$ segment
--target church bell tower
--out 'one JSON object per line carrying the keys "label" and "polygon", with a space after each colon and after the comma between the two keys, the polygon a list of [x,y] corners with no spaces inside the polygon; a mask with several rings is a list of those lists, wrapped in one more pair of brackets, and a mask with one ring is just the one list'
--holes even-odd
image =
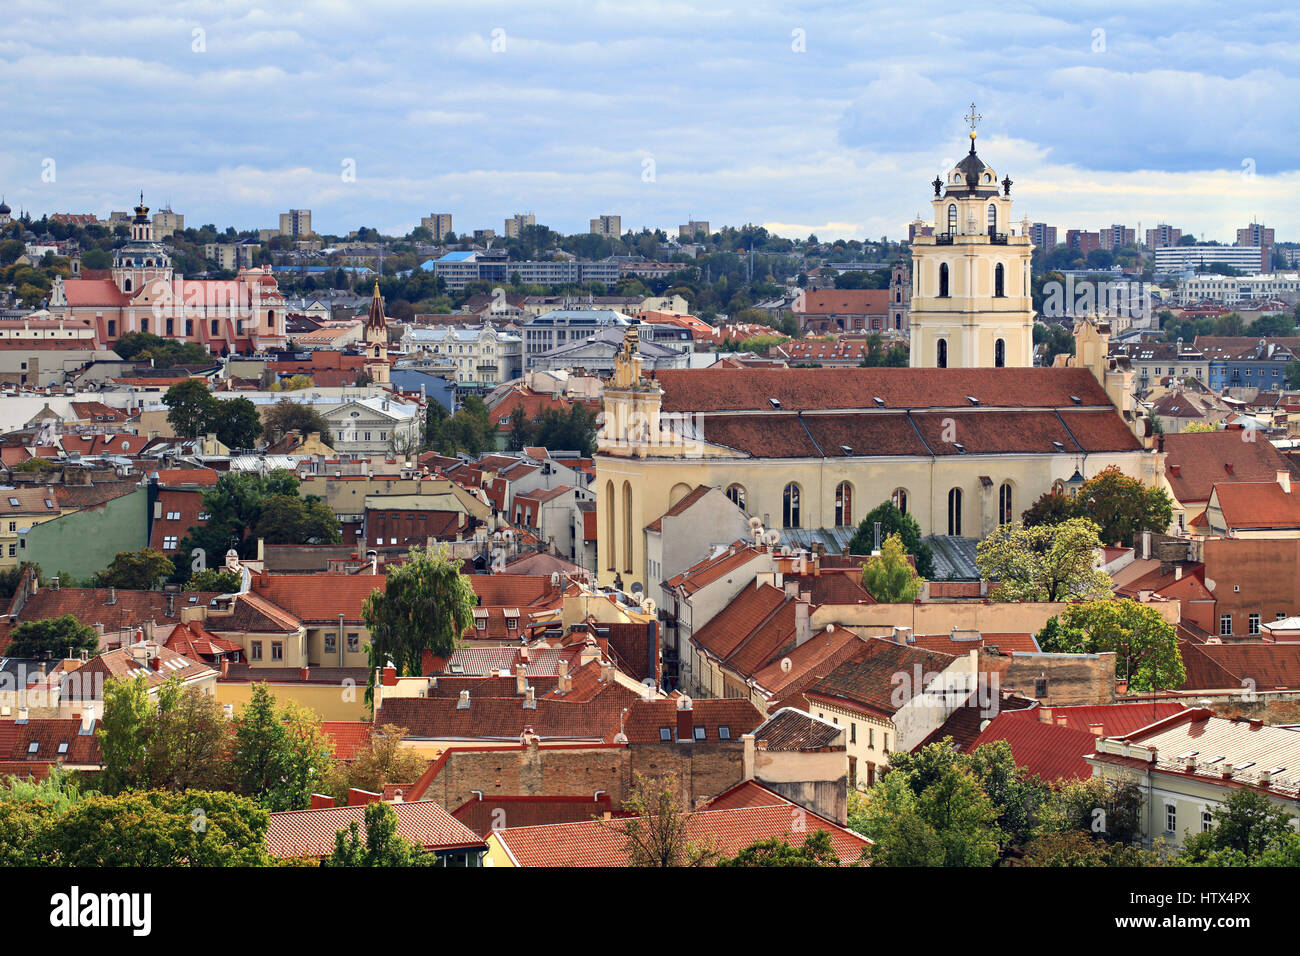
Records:
{"label": "church bell tower", "polygon": [[944,368],[1027,367],[1033,365],[1033,310],[1030,286],[1032,245],[1029,236],[1012,234],[1010,177],[998,181],[996,172],[976,155],[976,126],[980,118],[973,103],[967,121],[971,127],[969,153],[943,177],[933,180],[934,234],[916,236],[912,242],[912,279],[910,359],[911,367]]}
{"label": "church bell tower", "polygon": [[364,329],[365,349],[366,358],[363,369],[374,384],[390,384],[390,367],[387,356],[388,332],[382,297],[376,280],[367,318]]}

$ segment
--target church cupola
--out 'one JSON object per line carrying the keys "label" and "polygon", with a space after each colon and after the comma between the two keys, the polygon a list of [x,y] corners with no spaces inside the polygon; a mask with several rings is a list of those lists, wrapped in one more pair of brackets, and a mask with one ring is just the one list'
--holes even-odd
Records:
{"label": "church cupola", "polygon": [[131,237],[134,242],[153,242],[153,229],[152,222],[148,216],[149,208],[143,204],[143,194],[141,190],[139,205],[134,208],[135,215],[131,227]]}

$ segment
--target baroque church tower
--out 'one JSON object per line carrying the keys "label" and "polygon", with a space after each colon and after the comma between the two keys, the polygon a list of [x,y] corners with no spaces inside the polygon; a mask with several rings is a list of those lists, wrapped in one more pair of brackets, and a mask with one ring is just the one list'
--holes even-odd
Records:
{"label": "baroque church tower", "polygon": [[910,359],[911,367],[946,368],[1027,367],[1033,365],[1033,311],[1030,287],[1032,243],[1027,235],[1014,235],[1011,226],[1011,178],[997,179],[997,173],[977,156],[975,124],[979,118],[972,104],[969,153],[941,179],[933,180],[934,231],[930,236],[917,235],[912,241],[912,281]]}
{"label": "baroque church tower", "polygon": [[386,385],[390,383],[390,367],[387,357],[388,331],[383,302],[380,292],[378,281],[376,281],[364,330],[366,360],[364,366],[364,370],[374,384]]}

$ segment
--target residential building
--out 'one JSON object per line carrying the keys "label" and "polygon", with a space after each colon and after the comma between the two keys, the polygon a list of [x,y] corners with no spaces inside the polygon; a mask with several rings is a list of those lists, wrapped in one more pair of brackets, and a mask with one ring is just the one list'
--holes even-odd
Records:
{"label": "residential building", "polygon": [[691,220],[679,226],[679,238],[688,241],[694,241],[697,236],[702,234],[707,238],[711,233],[710,225],[709,221],[699,221]]}
{"label": "residential building", "polygon": [[1194,271],[1215,264],[1234,268],[1248,275],[1253,275],[1266,271],[1265,251],[1259,246],[1237,246],[1202,244],[1157,247],[1154,253],[1154,271],[1158,274],[1170,274]]}
{"label": "residential building", "polygon": [[311,210],[305,209],[293,209],[279,215],[279,234],[283,236],[289,236],[295,239],[309,237],[313,235]]}
{"label": "residential building", "polygon": [[1135,245],[1135,230],[1119,224],[1114,224],[1100,230],[1100,248],[1110,251],[1123,247]]}
{"label": "residential building", "polygon": [[523,374],[523,345],[521,337],[515,333],[498,330],[486,324],[477,327],[467,328],[441,326],[435,327],[405,326],[401,342],[408,352],[424,352],[448,358],[456,368],[456,381],[458,385],[478,385],[495,386],[519,377]]}
{"label": "residential building", "polygon": [[1035,222],[1030,225],[1029,235],[1035,249],[1050,253],[1058,244],[1057,235],[1057,227],[1040,222]]}
{"label": "residential building", "polygon": [[153,215],[154,236],[159,240],[167,239],[176,233],[185,230],[184,215],[175,213],[167,206]]}
{"label": "residential building", "polygon": [[1161,224],[1151,229],[1147,229],[1145,233],[1145,245],[1148,250],[1155,250],[1168,247],[1176,246],[1183,232],[1166,224]]}
{"label": "residential building", "polygon": [[1300,337],[1259,338],[1246,335],[1233,337],[1197,336],[1192,346],[1206,356],[1208,378],[1207,383],[1212,390],[1219,392],[1235,389],[1278,391],[1286,386],[1286,367],[1300,355]]}
{"label": "residential building", "polygon": [[1177,303],[1186,305],[1211,301],[1228,307],[1251,303],[1255,300],[1280,298],[1287,302],[1300,301],[1300,275],[1294,272],[1288,273],[1256,274],[1256,265],[1250,266],[1250,274],[1235,276],[1224,276],[1212,274],[1197,274],[1179,279],[1175,295]]}
{"label": "residential building", "polygon": [[531,371],[536,357],[555,348],[584,341],[599,330],[612,326],[627,327],[632,322],[625,314],[608,309],[555,309],[525,321],[522,326],[523,344],[523,367],[525,372]]}
{"label": "residential building", "polygon": [[523,228],[536,226],[536,217],[532,214],[516,214],[504,220],[504,236],[507,238],[517,238],[521,235]]}
{"label": "residential building", "polygon": [[431,213],[428,217],[421,217],[421,226],[429,232],[432,240],[436,242],[441,242],[453,231],[452,222],[452,213]]}
{"label": "residential building", "polygon": [[590,220],[590,232],[597,235],[612,238],[618,238],[622,235],[621,222],[621,217],[617,215],[602,215]]}
{"label": "residential building", "polygon": [[1072,229],[1067,231],[1065,244],[1068,248],[1077,252],[1085,258],[1092,252],[1101,248],[1101,235],[1096,232],[1089,232],[1082,230]]}

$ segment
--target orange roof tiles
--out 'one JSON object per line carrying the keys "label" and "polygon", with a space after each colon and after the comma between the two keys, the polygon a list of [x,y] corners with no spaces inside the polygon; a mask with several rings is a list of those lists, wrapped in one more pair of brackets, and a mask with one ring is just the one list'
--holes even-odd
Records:
{"label": "orange roof tiles", "polygon": [[[351,823],[363,824],[366,806],[360,805],[328,809],[306,810],[271,813],[266,835],[267,848],[271,855],[282,859],[295,858],[317,859],[329,856],[334,851],[336,831],[348,829]],[[398,834],[403,838],[429,850],[471,849],[486,848],[482,839],[433,800],[390,803],[398,818]]]}

